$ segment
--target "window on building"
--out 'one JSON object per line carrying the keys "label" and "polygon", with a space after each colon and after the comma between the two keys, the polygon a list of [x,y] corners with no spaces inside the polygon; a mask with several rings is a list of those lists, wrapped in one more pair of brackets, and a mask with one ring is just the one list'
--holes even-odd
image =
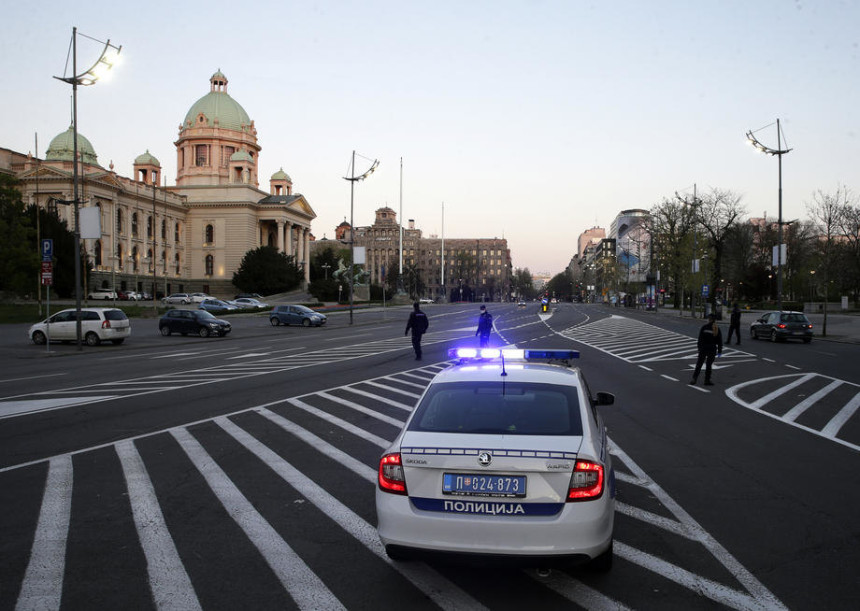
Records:
{"label": "window on building", "polygon": [[208,145],[195,145],[195,165],[198,167],[203,167],[208,165]]}
{"label": "window on building", "polygon": [[167,223],[166,219],[162,220],[161,229],[161,238],[166,241],[167,239]]}
{"label": "window on building", "polygon": [[166,251],[162,251],[161,255],[162,267],[162,272],[165,276],[167,273],[168,263]]}
{"label": "window on building", "polygon": [[222,167],[228,167],[231,156],[236,152],[234,147],[230,146],[225,146],[223,149]]}
{"label": "window on building", "polygon": [[102,245],[100,240],[96,240],[94,247],[94,251],[95,265],[99,268],[102,264]]}
{"label": "window on building", "polygon": [[214,243],[214,229],[212,225],[208,224],[205,228],[204,242],[207,244],[211,244]]}
{"label": "window on building", "polygon": [[214,266],[214,256],[210,254],[205,257],[205,275],[209,276],[213,276]]}
{"label": "window on building", "polygon": [[116,212],[116,231],[117,235],[124,235],[123,226],[123,210],[119,207]]}
{"label": "window on building", "polygon": [[119,271],[123,271],[123,252],[124,252],[122,244],[117,244],[116,255],[118,263],[117,267]]}
{"label": "window on building", "polygon": [[175,275],[178,276],[180,275],[180,256],[177,252],[174,257],[175,269]]}
{"label": "window on building", "polygon": [[152,216],[148,216],[147,219],[146,227],[147,239],[152,239],[153,235],[153,220],[154,220]]}
{"label": "window on building", "polygon": [[132,237],[137,238],[138,236],[138,215],[135,211],[132,215],[131,221],[132,225],[131,229]]}
{"label": "window on building", "polygon": [[179,244],[180,238],[180,226],[179,222],[175,222],[174,235],[174,241]]}

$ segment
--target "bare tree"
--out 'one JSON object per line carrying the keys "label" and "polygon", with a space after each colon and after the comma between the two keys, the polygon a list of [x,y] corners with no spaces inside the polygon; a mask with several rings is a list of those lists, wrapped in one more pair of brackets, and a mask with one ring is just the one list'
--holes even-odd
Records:
{"label": "bare tree", "polygon": [[847,275],[849,280],[854,301],[860,299],[860,203],[854,193],[848,193],[846,188],[846,204],[843,208],[839,225],[839,229],[848,251],[847,255]]}
{"label": "bare tree", "polygon": [[837,240],[846,210],[850,205],[851,195],[846,187],[839,185],[834,193],[826,193],[820,190],[813,194],[813,201],[807,204],[807,209],[818,232],[818,248],[821,259],[821,267],[823,283],[825,290],[824,319],[822,335],[827,336],[827,307],[829,283],[833,275],[837,254]]}
{"label": "bare tree", "polygon": [[693,207],[676,200],[664,199],[661,203],[651,208],[652,246],[658,254],[658,268],[667,272],[667,280],[671,280],[675,308],[682,312],[682,300],[686,278],[687,265],[690,260],[689,245],[695,220],[693,212]]}
{"label": "bare tree", "polygon": [[[699,199],[696,208],[696,215],[698,223],[703,229],[713,250],[712,287],[718,287],[722,278],[722,264],[727,238],[740,217],[746,213],[745,207],[741,203],[741,196],[729,190],[713,188],[709,192]],[[711,294],[712,303],[716,302],[716,289]]]}

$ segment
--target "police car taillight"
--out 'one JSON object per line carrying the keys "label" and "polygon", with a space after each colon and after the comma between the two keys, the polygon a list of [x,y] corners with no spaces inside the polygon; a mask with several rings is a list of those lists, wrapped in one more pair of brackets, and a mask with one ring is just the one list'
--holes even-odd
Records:
{"label": "police car taillight", "polygon": [[604,469],[602,465],[588,461],[578,460],[571,477],[567,499],[568,502],[585,500],[591,500],[599,498],[602,494],[604,487]]}
{"label": "police car taillight", "polygon": [[101,324],[101,328],[105,329],[109,329],[111,328],[111,324],[109,320],[105,319]]}
{"label": "police car taillight", "polygon": [[380,490],[391,493],[396,494],[406,495],[407,493],[404,474],[401,461],[401,457],[399,453],[392,453],[382,457],[379,464],[378,483]]}

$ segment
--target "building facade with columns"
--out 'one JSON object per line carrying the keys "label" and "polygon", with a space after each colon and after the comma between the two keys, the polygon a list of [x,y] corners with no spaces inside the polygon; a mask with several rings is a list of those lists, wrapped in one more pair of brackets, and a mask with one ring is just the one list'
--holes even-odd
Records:
{"label": "building facade with columns", "polygon": [[[414,219],[409,219],[403,230],[403,258],[404,274],[413,269],[419,274],[426,288],[423,296],[437,300],[474,300],[502,301],[510,298],[511,255],[505,238],[456,238],[443,240],[437,236],[423,237],[422,231],[416,228]],[[356,226],[354,232],[355,245],[367,248],[365,269],[369,272],[371,284],[383,285],[390,273],[400,271],[400,225],[395,211],[387,206],[376,210],[374,224],[367,226]],[[337,239],[347,247],[352,233],[349,223],[345,221],[334,230]],[[330,241],[322,240],[312,244],[314,248],[331,248]]]}
{"label": "building facade with columns", "polygon": [[[292,180],[281,168],[270,177],[268,192],[259,189],[259,146],[256,128],[242,106],[227,93],[227,79],[219,70],[210,77],[210,91],[191,106],[181,124],[174,144],[177,156],[176,185],[164,187],[160,162],[148,150],[134,160],[134,177],[123,177],[100,165],[94,147],[82,134],[78,134],[80,207],[96,206],[100,209],[101,237],[81,240],[94,266],[90,281],[93,286],[161,293],[203,291],[223,296],[233,293],[232,277],[248,251],[268,244],[291,256],[304,271],[305,285],[309,280],[309,246],[314,211],[303,195],[294,193]],[[73,206],[59,204],[73,200],[73,132],[71,128],[52,139],[43,160],[0,148],[0,171],[13,174],[20,180],[23,199],[54,211],[74,228]]]}

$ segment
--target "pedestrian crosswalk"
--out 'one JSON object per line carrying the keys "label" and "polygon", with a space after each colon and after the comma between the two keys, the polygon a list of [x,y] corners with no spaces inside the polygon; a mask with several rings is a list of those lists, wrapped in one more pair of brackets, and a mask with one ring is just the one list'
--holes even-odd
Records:
{"label": "pedestrian crosswalk", "polygon": [[[21,577],[0,590],[0,608],[57,609],[92,595],[101,608],[195,609],[225,607],[325,609],[390,607],[395,594],[397,607],[457,609],[481,609],[515,605],[535,607],[566,601],[571,608],[694,607],[710,602],[737,609],[784,608],[774,597],[619,447],[611,444],[618,486],[615,553],[625,575],[633,571],[653,584],[654,600],[628,594],[611,575],[598,578],[583,572],[555,571],[548,576],[532,570],[506,573],[503,580],[466,577],[463,571],[424,563],[390,561],[376,535],[373,505],[378,457],[395,436],[431,378],[449,363],[438,363],[277,401],[100,447],[57,456],[38,463],[0,469],[0,490],[8,490],[24,477],[42,482],[29,496],[0,494],[0,540],[4,540],[4,572]],[[100,565],[99,545],[122,549],[137,572],[124,577],[123,588],[115,593],[98,582],[109,578],[115,567]],[[92,529],[125,522],[130,539],[99,542]],[[21,521],[11,520],[16,503],[40,508],[27,533],[22,535]],[[715,560],[707,571],[700,569],[703,552]],[[145,592],[145,600],[130,600],[128,592]],[[87,580],[69,581],[68,575],[87,575]],[[670,542],[677,537],[687,542],[677,547]],[[103,548],[104,558],[117,557]],[[79,552],[86,540],[87,556]]]}
{"label": "pedestrian crosswalk", "polygon": [[[697,354],[696,338],[674,332],[640,321],[616,315],[612,315],[586,324],[571,327],[562,331],[561,335],[631,363],[647,363],[651,362],[696,359]],[[748,358],[754,356],[735,348],[724,346],[722,359]]]}

